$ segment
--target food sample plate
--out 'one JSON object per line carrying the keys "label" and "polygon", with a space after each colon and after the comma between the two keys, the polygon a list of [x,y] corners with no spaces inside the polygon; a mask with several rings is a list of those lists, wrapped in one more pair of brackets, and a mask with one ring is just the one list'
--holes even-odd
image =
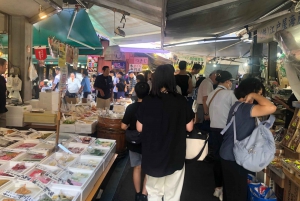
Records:
{"label": "food sample plate", "polygon": [[[67,142],[63,144],[66,148],[74,154],[80,154],[85,151],[85,150],[88,146],[88,144],[77,143],[71,142],[67,143],[69,142]],[[62,152],[64,151],[60,149],[59,153],[60,152]]]}
{"label": "food sample plate", "polygon": [[26,175],[32,178],[37,179],[42,182],[42,183],[47,184],[52,181],[50,178],[45,175],[46,170],[51,173],[52,173],[57,176],[60,172],[61,174],[62,169],[61,169],[57,167],[44,165],[39,165],[41,166],[43,170],[39,169],[38,166],[26,172]]}
{"label": "food sample plate", "polygon": [[99,138],[95,140],[93,144],[93,146],[94,146],[98,148],[105,149],[109,149],[113,147],[113,145],[117,142],[114,140],[112,140]]}
{"label": "food sample plate", "polygon": [[18,156],[19,156],[23,153],[22,152],[12,151],[0,151],[0,160],[8,161],[12,160],[16,160]]}
{"label": "food sample plate", "polygon": [[63,190],[59,189],[51,188],[51,191],[55,193],[54,194],[51,198],[47,195],[43,193],[39,194],[36,198],[37,201],[79,201],[80,199],[80,193],[76,192],[78,191],[66,190],[65,189]]}
{"label": "food sample plate", "polygon": [[88,144],[88,145],[95,141],[96,138],[91,137],[87,136],[80,136],[73,138],[71,142],[76,143]]}
{"label": "food sample plate", "polygon": [[13,149],[23,151],[30,149],[31,149],[37,146],[40,142],[39,140],[31,139],[27,140],[22,140],[8,147],[11,149]]}
{"label": "food sample plate", "polygon": [[[60,133],[59,136],[59,142],[65,142],[72,139],[74,137],[76,137],[74,135],[66,133]],[[52,142],[51,141],[55,142],[56,138],[56,134],[54,134],[50,136],[45,140]]]}
{"label": "food sample plate", "polygon": [[94,157],[83,155],[82,155],[69,167],[72,168],[81,169],[90,170],[94,170],[98,168],[103,162],[103,157]]}
{"label": "food sample plate", "polygon": [[43,153],[36,153],[26,152],[24,153],[18,157],[18,161],[21,161],[31,163],[38,163],[42,161],[46,158],[47,158],[47,155]]}

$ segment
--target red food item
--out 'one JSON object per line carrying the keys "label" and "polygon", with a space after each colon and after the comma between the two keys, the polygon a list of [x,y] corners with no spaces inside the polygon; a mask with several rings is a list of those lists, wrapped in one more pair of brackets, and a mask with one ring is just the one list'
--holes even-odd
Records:
{"label": "red food item", "polygon": [[42,154],[35,154],[37,155],[33,155],[32,159],[42,159],[46,157]]}
{"label": "red food item", "polygon": [[12,170],[17,171],[21,171],[27,168],[26,167],[24,164],[18,164],[20,163],[16,164],[13,168],[12,166]]}
{"label": "red food item", "polygon": [[29,176],[33,178],[37,179],[43,183],[45,184],[49,182],[50,180],[50,179],[44,176],[41,175],[45,172],[44,171],[37,169],[32,172],[31,173]]}
{"label": "red food item", "polygon": [[24,143],[22,144],[15,148],[29,148],[33,147],[37,145],[36,143]]}

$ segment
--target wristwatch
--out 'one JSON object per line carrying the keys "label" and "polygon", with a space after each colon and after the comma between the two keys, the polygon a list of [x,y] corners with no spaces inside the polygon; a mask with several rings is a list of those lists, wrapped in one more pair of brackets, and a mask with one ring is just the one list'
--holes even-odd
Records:
{"label": "wristwatch", "polygon": [[208,116],[210,114],[208,113],[204,113],[205,116]]}

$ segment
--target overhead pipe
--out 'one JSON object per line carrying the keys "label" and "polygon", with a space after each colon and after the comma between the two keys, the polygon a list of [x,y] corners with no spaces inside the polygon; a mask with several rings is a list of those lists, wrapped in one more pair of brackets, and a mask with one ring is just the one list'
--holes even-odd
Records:
{"label": "overhead pipe", "polygon": [[291,0],[289,0],[285,2],[277,7],[266,14],[259,18],[259,20],[260,20],[274,13],[283,7],[291,2]]}
{"label": "overhead pipe", "polygon": [[225,40],[223,41],[230,40],[240,40],[240,38],[238,37],[224,37],[222,38],[214,38],[199,40],[193,41],[189,41],[185,42],[177,43],[172,44],[164,45],[164,47],[167,47],[179,45],[183,45],[189,43],[204,42],[208,42],[212,41],[210,42],[218,41],[223,40],[221,41]]}
{"label": "overhead pipe", "polygon": [[70,28],[68,32],[67,39],[68,39],[84,46],[89,48],[93,50],[94,50],[96,49],[88,45],[77,40],[70,37],[70,33],[71,33],[74,22],[76,18],[78,12],[76,8],[75,11],[71,24]]}

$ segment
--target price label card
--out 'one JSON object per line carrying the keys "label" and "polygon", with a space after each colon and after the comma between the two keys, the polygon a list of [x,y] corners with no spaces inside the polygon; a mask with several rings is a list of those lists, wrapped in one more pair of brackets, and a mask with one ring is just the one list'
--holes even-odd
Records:
{"label": "price label card", "polygon": [[48,196],[52,197],[54,194],[54,192],[49,189],[51,188],[49,188],[41,182],[40,181],[35,179],[35,180],[30,181],[37,186],[42,189],[42,191],[48,195]]}
{"label": "price label card", "polygon": [[17,172],[10,170],[4,170],[3,172],[10,175],[22,180],[31,180],[31,177],[21,174],[18,174]]}
{"label": "price label card", "polygon": [[13,192],[6,190],[8,191],[6,191],[2,194],[6,197],[8,197],[14,199],[18,199],[24,201],[36,201],[36,200],[32,198],[33,197],[27,195],[23,195],[17,194]]}

